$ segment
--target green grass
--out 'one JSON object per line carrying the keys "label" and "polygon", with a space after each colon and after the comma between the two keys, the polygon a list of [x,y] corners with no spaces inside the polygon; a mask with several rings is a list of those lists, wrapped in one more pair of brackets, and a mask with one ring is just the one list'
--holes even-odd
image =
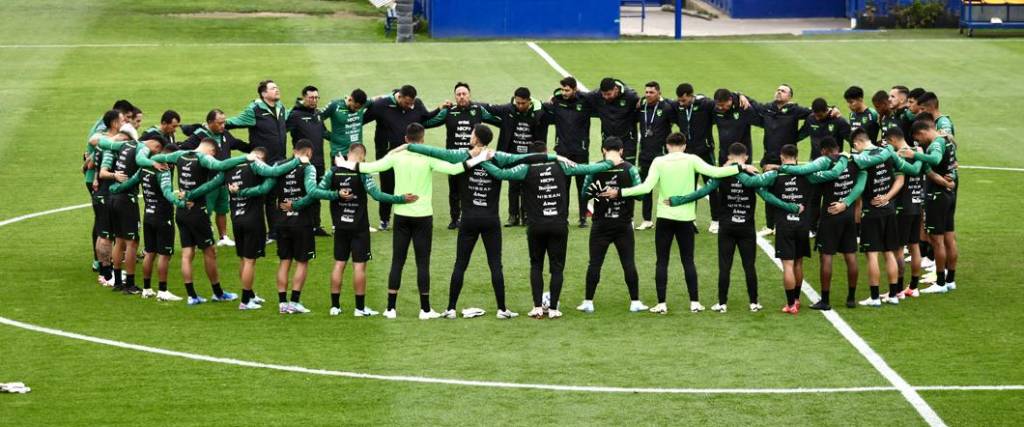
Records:
{"label": "green grass", "polygon": [[[624,313],[627,301],[618,263],[610,255],[597,296],[597,314],[584,316],[571,309],[582,295],[588,231],[572,228],[564,298],[567,316],[560,321],[496,321],[482,250],[476,252],[460,304],[488,309],[483,320],[422,322],[415,319],[414,266],[407,265],[398,321],[327,317],[331,240],[320,239],[304,299],[313,315],[282,317],[269,310],[239,314],[233,306],[162,304],[109,294],[94,284],[87,236],[92,214],[85,208],[0,227],[1,316],[63,330],[174,350],[269,363],[368,373],[515,382],[632,387],[761,388],[889,386],[885,379],[817,312],[792,318],[775,312],[783,301],[778,270],[762,252],[757,259],[764,313],[747,313],[741,275],[735,273],[730,313],[687,314],[680,268],[672,261],[668,316]],[[0,219],[86,202],[78,167],[85,131],[114,98],[129,98],[147,112],[146,126],[171,107],[193,123],[214,106],[235,114],[253,97],[255,81],[272,76],[282,86],[287,104],[304,84],[315,83],[326,98],[335,98],[358,86],[375,95],[410,81],[429,105],[448,99],[454,81],[470,81],[476,100],[501,102],[519,85],[546,94],[560,76],[522,43],[425,43],[402,46],[381,43],[380,19],[331,17],[336,12],[365,15],[364,2],[271,1],[235,3],[196,1],[168,4],[146,1],[61,3],[11,2],[0,6],[12,24],[0,30],[0,45],[150,43],[158,46],[0,48],[0,193]],[[219,365],[125,350],[0,326],[0,381],[24,381],[35,390],[24,396],[0,395],[0,425],[51,425],[436,424],[829,424],[923,424],[914,409],[896,392],[814,395],[698,395],[610,394],[495,389],[326,377]],[[801,104],[823,95],[835,104],[850,83],[872,90],[898,83],[934,89],[957,124],[962,164],[1021,167],[1024,157],[1013,141],[1023,130],[1014,102],[1024,86],[1011,75],[1024,64],[1024,45],[1011,41],[954,39],[896,32],[888,42],[858,35],[841,43],[634,43],[541,43],[551,55],[590,86],[609,73],[637,86],[658,79],[669,95],[679,81],[689,81],[706,94],[723,85],[765,100],[778,82],[792,83]],[[962,252],[958,292],[880,310],[840,310],[840,314],[897,372],[913,385],[1023,384],[1020,296],[1017,290],[1023,233],[1016,225],[1020,172],[964,170],[957,222]],[[950,425],[1014,424],[1024,392],[921,392]],[[431,274],[435,308],[445,304],[456,233],[446,231],[446,180],[435,179],[435,232]],[[504,260],[510,307],[524,314],[530,304],[523,229],[505,229]],[[383,309],[391,234],[373,236],[368,304]],[[701,232],[696,244],[704,305],[713,304],[717,271],[714,236]],[[653,301],[653,232],[636,233],[643,299]],[[280,11],[310,13],[310,17],[182,20],[166,13]],[[257,267],[257,293],[273,296],[274,246]],[[231,251],[220,251],[219,264],[226,289],[238,290],[237,263]],[[171,288],[181,294],[179,259],[172,263]],[[215,42],[310,43],[217,47]],[[811,259],[806,268],[808,282],[817,286],[817,262]],[[52,30],[40,31],[39,11],[48,11]],[[427,143],[443,144],[443,131],[430,131]],[[706,229],[707,205],[700,205],[698,225]],[[200,273],[196,288],[206,294],[208,285]],[[347,280],[342,305],[352,308]]]}

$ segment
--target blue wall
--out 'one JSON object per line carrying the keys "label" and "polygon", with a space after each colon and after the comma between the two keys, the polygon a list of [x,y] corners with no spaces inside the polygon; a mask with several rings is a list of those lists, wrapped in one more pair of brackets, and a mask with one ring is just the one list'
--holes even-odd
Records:
{"label": "blue wall", "polygon": [[845,17],[846,0],[709,0],[710,3],[723,10],[732,18],[741,19],[768,18],[818,18]]}
{"label": "blue wall", "polygon": [[427,7],[430,32],[432,37],[440,38],[457,37],[492,38],[619,38],[619,0],[431,0]]}

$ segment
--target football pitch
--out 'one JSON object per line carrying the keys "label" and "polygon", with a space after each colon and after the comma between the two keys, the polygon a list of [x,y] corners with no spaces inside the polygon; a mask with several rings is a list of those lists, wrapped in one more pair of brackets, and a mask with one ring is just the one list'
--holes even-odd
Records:
{"label": "football pitch", "polygon": [[[1020,425],[1024,394],[1024,294],[1021,289],[1024,152],[1021,148],[1024,40],[1009,38],[959,38],[954,31],[845,36],[749,38],[683,41],[563,42],[490,41],[390,43],[361,2],[261,1],[261,10],[309,13],[281,18],[182,16],[174,14],[235,10],[241,6],[199,0],[165,4],[149,1],[7,2],[0,9],[10,24],[0,30],[0,378],[0,382],[22,381],[34,389],[26,395],[0,394],[0,425],[160,425],[497,424],[952,425]],[[310,314],[284,316],[269,308],[241,313],[233,303],[189,306],[120,295],[96,285],[88,236],[93,221],[79,166],[88,128],[117,99],[128,99],[145,112],[144,128],[156,123],[164,109],[178,110],[185,123],[198,123],[212,107],[235,115],[256,96],[256,82],[271,77],[282,87],[282,101],[290,108],[303,85],[316,85],[325,103],[360,87],[373,97],[409,82],[430,109],[451,98],[455,81],[469,82],[474,101],[504,104],[519,85],[546,99],[565,71],[590,88],[609,75],[637,88],[654,79],[671,98],[677,83],[688,82],[705,95],[722,86],[765,102],[780,83],[790,83],[801,106],[820,96],[847,112],[841,93],[852,84],[871,92],[898,84],[935,91],[957,128],[961,176],[956,225],[960,248],[958,290],[944,295],[926,295],[899,305],[783,315],[782,273],[765,250],[757,252],[762,312],[747,312],[741,266],[734,266],[729,313],[689,313],[678,254],[670,262],[668,315],[627,312],[629,301],[616,256],[609,254],[591,315],[572,310],[583,296],[589,229],[570,228],[561,319],[540,321],[524,317],[531,307],[525,229],[504,228],[503,260],[509,308],[524,315],[510,321],[494,319],[494,299],[482,247],[475,251],[458,308],[481,307],[489,312],[478,319],[420,321],[416,318],[415,265],[406,265],[397,320],[352,317],[351,272],[342,291],[343,316],[328,317],[332,239],[319,237],[303,297]],[[447,179],[434,178],[434,232],[431,271],[433,306],[445,305],[457,234],[447,229]],[[717,243],[708,230],[708,203],[698,203],[696,255],[702,302],[709,307],[716,298]],[[373,257],[368,266],[367,305],[384,308],[392,235],[383,231],[372,236]],[[654,303],[654,231],[636,232],[642,300]],[[257,264],[256,293],[274,296],[275,246]],[[217,251],[224,289],[239,291],[238,261],[231,250]],[[804,263],[807,295],[819,287],[817,254]],[[178,255],[171,260],[170,290],[183,295]],[[444,145],[444,130],[427,130],[427,144]],[[210,285],[197,267],[196,289],[207,295]],[[754,128],[754,159],[760,158],[761,129]],[[837,260],[834,282],[841,291],[845,271]],[[868,294],[862,256],[860,295]],[[591,160],[600,159],[599,144],[591,143]],[[591,141],[600,140],[595,119]]]}

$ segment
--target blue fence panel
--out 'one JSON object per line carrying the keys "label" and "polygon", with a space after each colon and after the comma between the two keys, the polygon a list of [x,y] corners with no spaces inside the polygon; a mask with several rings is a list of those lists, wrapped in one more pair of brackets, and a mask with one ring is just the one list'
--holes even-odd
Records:
{"label": "blue fence panel", "polygon": [[[906,6],[913,3],[914,0],[846,0],[846,17],[856,17],[862,15],[868,6],[872,6],[874,15],[879,16],[888,16],[890,10],[894,5]],[[959,16],[961,8],[961,0],[944,0],[947,10]]]}
{"label": "blue fence panel", "polygon": [[429,2],[427,9],[431,37],[442,38],[458,37],[477,38],[606,38],[611,39],[619,37],[619,0],[441,0]]}
{"label": "blue fence panel", "polygon": [[766,18],[820,18],[843,17],[845,13],[845,0],[774,0],[770,1],[760,0],[728,0],[729,6],[726,10],[732,18],[741,19]]}

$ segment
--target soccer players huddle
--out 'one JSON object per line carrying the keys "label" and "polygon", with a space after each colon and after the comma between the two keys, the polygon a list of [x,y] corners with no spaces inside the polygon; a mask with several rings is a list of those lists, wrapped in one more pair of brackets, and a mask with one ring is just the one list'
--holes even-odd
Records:
{"label": "soccer players huddle", "polygon": [[[286,109],[275,81],[260,81],[257,98],[233,118],[213,108],[200,124],[182,125],[180,114],[168,109],[157,124],[140,133],[143,112],[126,100],[117,101],[91,128],[82,166],[94,213],[92,240],[98,283],[120,292],[165,301],[183,300],[168,290],[167,276],[177,233],[181,249],[181,272],[189,306],[208,302],[195,288],[192,260],[200,251],[213,302],[238,301],[240,310],[258,310],[267,302],[255,294],[256,264],[271,243],[276,244],[278,307],[280,314],[309,313],[301,299],[317,236],[331,236],[320,223],[320,203],[329,203],[335,262],[330,277],[331,316],[342,314],[340,296],[345,270],[352,262],[355,317],[378,315],[365,301],[372,232],[391,230],[392,250],[384,318],[397,318],[397,297],[410,246],[414,252],[420,319],[476,317],[486,314],[481,308],[456,309],[476,240],[483,240],[499,320],[519,316],[506,305],[502,257],[502,227],[499,210],[502,181],[509,181],[507,227],[526,225],[533,318],[558,318],[569,231],[569,199],[577,197],[579,228],[591,226],[584,298],[577,310],[594,312],[594,297],[609,246],[616,246],[633,312],[667,313],[668,265],[673,242],[678,248],[692,313],[702,311],[695,261],[696,202],[710,201],[710,231],[718,236],[718,297],[711,310],[726,313],[733,258],[739,250],[751,312],[761,310],[755,261],[759,240],[774,234],[775,257],[781,260],[787,313],[799,313],[804,259],[811,256],[811,239],[820,258],[821,299],[809,307],[830,311],[833,256],[840,254],[847,267],[847,307],[895,305],[905,298],[954,290],[958,254],[954,224],[958,182],[955,131],[934,93],[900,86],[873,93],[868,107],[863,89],[855,86],[845,91],[848,119],[821,97],[808,108],[792,102],[793,88],[783,83],[775,90],[772,101],[760,103],[750,95],[719,88],[708,99],[686,82],[677,86],[675,99],[664,99],[658,82],[646,82],[642,95],[614,78],[604,78],[596,91],[584,92],[573,77],[565,77],[547,100],[537,100],[525,86],[516,89],[508,103],[489,104],[472,101],[469,84],[457,82],[450,100],[430,112],[410,84],[371,100],[360,88],[321,107],[318,88],[304,87],[293,108]],[[432,174],[448,175],[449,228],[458,230],[447,308],[439,314],[429,302],[433,227]],[[648,307],[641,300],[633,231],[654,229],[656,305]],[[239,263],[240,295],[221,288],[216,247],[234,247]],[[858,251],[866,255],[870,296],[857,302]],[[592,117],[600,119],[602,160],[590,163],[590,126]],[[760,169],[753,166],[752,126],[765,129]],[[426,128],[446,128],[445,148],[423,145]],[[375,121],[375,161],[368,161],[362,126]],[[765,200],[766,229],[755,231],[757,197]],[[370,227],[369,198],[379,203],[380,228]],[[141,236],[142,289],[136,285],[136,260]],[[231,129],[247,129],[249,142],[233,137]],[[547,130],[555,127],[554,150],[548,150]],[[635,203],[641,202],[641,222],[634,224]],[[550,277],[546,293],[543,273],[546,256]],[[881,290],[883,262],[889,289]],[[151,289],[155,260],[158,290]],[[234,240],[227,235],[228,214]]]}

